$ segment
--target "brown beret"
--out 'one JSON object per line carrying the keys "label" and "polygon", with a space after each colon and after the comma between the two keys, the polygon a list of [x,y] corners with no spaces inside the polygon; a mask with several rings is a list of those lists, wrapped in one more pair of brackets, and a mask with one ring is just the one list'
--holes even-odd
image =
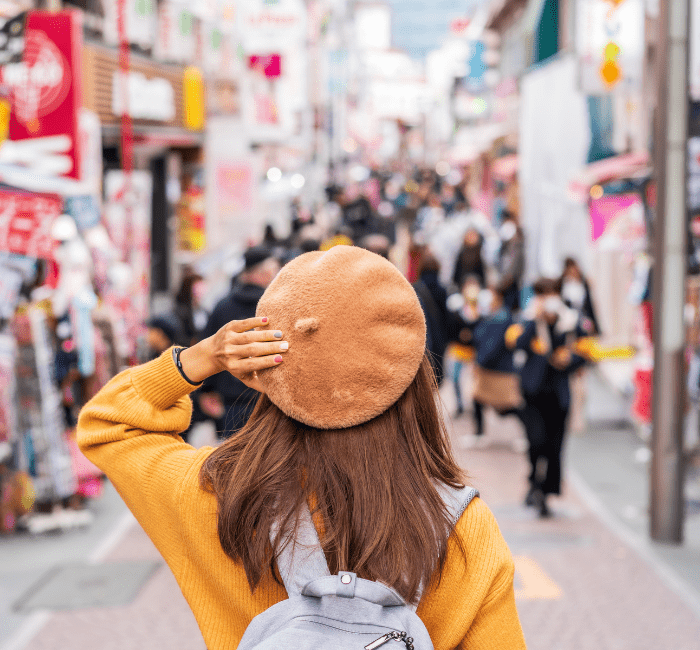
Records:
{"label": "brown beret", "polygon": [[308,425],[322,429],[341,429],[361,424],[379,415],[395,403],[414,379],[424,354],[426,341],[426,327],[424,315],[414,289],[394,265],[380,256],[360,248],[340,245],[326,252],[316,251],[299,256],[284,267],[267,289],[258,304],[257,315],[270,317],[270,329],[280,329],[290,346],[281,365],[257,373],[268,396],[285,414]]}

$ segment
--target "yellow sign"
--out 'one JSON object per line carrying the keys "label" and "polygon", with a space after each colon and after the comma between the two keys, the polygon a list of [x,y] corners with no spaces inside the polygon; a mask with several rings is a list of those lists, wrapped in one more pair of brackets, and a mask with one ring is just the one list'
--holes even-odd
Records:
{"label": "yellow sign", "polygon": [[0,145],[8,138],[10,117],[11,113],[11,106],[9,100],[0,97]]}
{"label": "yellow sign", "polygon": [[205,89],[203,77],[201,71],[195,66],[188,66],[184,72],[183,79],[184,101],[184,120],[186,128],[193,130],[202,130],[205,125]]}
{"label": "yellow sign", "polygon": [[620,66],[617,61],[621,51],[620,47],[614,42],[609,42],[604,50],[604,61],[601,67],[600,72],[601,76],[607,87],[611,88],[617,84],[622,78],[622,71]]}

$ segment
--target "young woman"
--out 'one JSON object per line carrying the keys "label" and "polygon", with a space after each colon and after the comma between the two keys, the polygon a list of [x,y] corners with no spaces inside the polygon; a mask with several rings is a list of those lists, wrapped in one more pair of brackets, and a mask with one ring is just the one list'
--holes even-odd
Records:
{"label": "young woman", "polygon": [[[452,457],[447,435],[436,406],[436,383],[425,350],[425,320],[414,290],[393,265],[379,256],[357,248],[340,246],[327,251],[304,254],[285,266],[260,300],[257,318],[229,322],[214,335],[185,350],[171,349],[155,360],[117,375],[82,411],[78,425],[81,450],[107,474],[171,568],[197,620],[209,650],[236,648],[251,619],[287,596],[276,567],[285,536],[271,531],[296,532],[300,516],[310,508],[330,573],[346,570],[390,586],[409,603],[420,602],[417,611],[437,649],[511,650],[525,648],[514,600],[512,558],[488,507],[476,497],[452,527],[439,489],[464,486],[466,478]],[[177,435],[188,426],[191,409],[189,394],[205,377],[226,370],[262,393],[247,425],[218,448],[193,449]],[[428,585],[419,601],[420,585]]]}

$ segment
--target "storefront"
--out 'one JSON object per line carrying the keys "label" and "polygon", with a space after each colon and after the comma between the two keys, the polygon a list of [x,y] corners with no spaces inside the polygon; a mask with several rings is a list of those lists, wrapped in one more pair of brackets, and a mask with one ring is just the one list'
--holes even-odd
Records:
{"label": "storefront", "polygon": [[[124,81],[119,71],[118,51],[89,43],[83,50],[84,105],[98,115],[101,122],[105,165],[105,217],[117,221],[107,227],[123,228],[131,212],[130,226],[132,237],[136,237],[136,254],[130,261],[139,278],[141,311],[148,311],[149,303],[172,290],[178,274],[178,250],[202,247],[204,241],[193,230],[203,230],[202,215],[178,219],[174,229],[170,223],[181,205],[185,204],[184,214],[191,215],[197,211],[190,205],[202,192],[204,89],[204,84],[196,69],[157,63],[144,57],[131,55],[128,77]],[[121,123],[125,95],[132,126],[135,175],[137,189],[131,196],[133,206],[125,206],[124,198],[125,181],[120,158]]]}

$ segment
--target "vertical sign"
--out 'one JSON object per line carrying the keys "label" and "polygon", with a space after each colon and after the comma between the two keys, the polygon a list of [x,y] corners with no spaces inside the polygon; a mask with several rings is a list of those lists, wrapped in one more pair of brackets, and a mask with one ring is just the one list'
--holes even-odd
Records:
{"label": "vertical sign", "polygon": [[43,149],[59,163],[54,169],[58,173],[78,180],[80,173],[80,149],[78,139],[78,119],[81,102],[81,68],[82,26],[79,12],[70,11],[51,12],[33,11],[27,15],[22,61],[5,64],[0,70],[0,81],[8,87],[11,104],[11,114],[9,124],[9,138],[15,141],[33,140],[46,143],[46,147],[37,146],[37,156]]}
{"label": "vertical sign", "polygon": [[578,0],[576,24],[576,45],[579,63],[581,89],[585,94],[596,95],[606,93],[619,86],[623,86],[627,90],[638,90],[641,86],[644,61],[644,32],[645,8],[643,0]]}

